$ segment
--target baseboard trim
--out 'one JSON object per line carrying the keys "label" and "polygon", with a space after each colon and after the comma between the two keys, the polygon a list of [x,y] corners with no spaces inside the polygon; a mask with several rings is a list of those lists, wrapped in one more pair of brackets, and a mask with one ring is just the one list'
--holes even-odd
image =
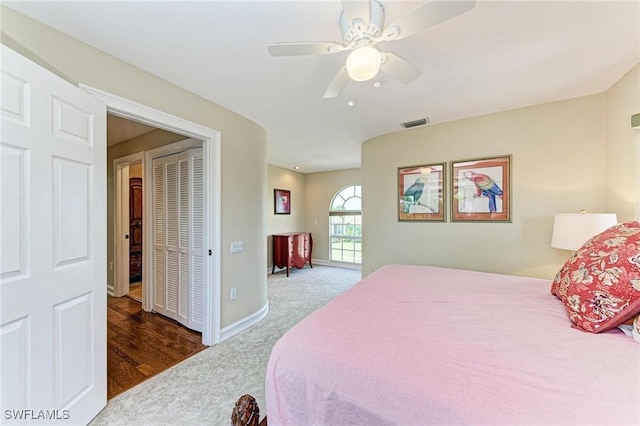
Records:
{"label": "baseboard trim", "polygon": [[[343,268],[348,269],[361,270],[361,264],[354,264],[337,262],[333,262],[321,259],[312,259],[312,264],[320,266],[327,266]],[[271,266],[267,268],[267,273],[268,275],[272,273],[272,268]],[[275,267],[276,272],[282,271],[286,269],[284,268],[280,269],[280,268]]]}
{"label": "baseboard trim", "polygon": [[107,286],[107,294],[110,296],[114,297],[115,292],[114,289],[114,285],[108,283]]}
{"label": "baseboard trim", "polygon": [[342,268],[349,269],[361,270],[361,265],[359,264],[344,263],[338,262],[333,262],[325,260],[319,259],[312,259],[313,264],[316,265],[336,267]]}
{"label": "baseboard trim", "polygon": [[267,300],[266,304],[259,310],[252,314],[228,326],[221,329],[220,342],[221,342],[247,329],[260,322],[267,314],[269,310],[269,301]]}

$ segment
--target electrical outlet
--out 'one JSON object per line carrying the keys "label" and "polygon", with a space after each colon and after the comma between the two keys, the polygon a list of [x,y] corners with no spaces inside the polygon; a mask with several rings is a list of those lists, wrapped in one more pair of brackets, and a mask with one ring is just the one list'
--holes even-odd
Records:
{"label": "electrical outlet", "polygon": [[114,264],[112,260],[109,265],[109,269],[112,273],[114,270]]}
{"label": "electrical outlet", "polygon": [[242,252],[244,251],[244,241],[235,241],[230,244],[230,250],[231,254]]}
{"label": "electrical outlet", "polygon": [[230,291],[230,300],[235,300],[237,297],[237,288],[232,288]]}

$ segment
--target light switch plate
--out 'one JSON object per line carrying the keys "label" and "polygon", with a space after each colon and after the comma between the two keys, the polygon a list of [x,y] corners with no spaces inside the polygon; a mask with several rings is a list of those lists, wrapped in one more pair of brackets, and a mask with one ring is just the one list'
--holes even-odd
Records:
{"label": "light switch plate", "polygon": [[231,254],[242,252],[244,251],[244,241],[235,241],[230,244],[230,250]]}

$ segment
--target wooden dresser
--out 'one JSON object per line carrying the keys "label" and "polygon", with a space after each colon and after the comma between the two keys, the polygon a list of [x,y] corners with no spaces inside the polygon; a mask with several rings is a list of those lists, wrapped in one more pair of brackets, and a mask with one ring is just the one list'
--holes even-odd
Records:
{"label": "wooden dresser", "polygon": [[276,234],[272,236],[272,246],[273,260],[272,275],[275,271],[275,268],[286,268],[287,278],[289,275],[289,270],[291,267],[302,268],[308,262],[312,268],[312,253],[313,241],[311,233],[295,233]]}

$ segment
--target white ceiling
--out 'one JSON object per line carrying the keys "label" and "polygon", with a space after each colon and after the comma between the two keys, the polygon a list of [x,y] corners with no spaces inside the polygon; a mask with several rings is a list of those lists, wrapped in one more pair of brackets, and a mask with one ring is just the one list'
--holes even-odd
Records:
{"label": "white ceiling", "polygon": [[[640,1],[479,1],[473,10],[408,38],[377,45],[382,51],[393,51],[418,66],[424,73],[408,87],[379,74],[380,88],[374,88],[372,82],[350,83],[341,95],[331,100],[321,97],[335,74],[343,65],[348,52],[322,56],[270,57],[266,46],[276,42],[324,41],[343,42],[339,22],[342,7],[340,1],[135,1],[113,2],[79,1],[14,2],[2,0],[5,5],[255,121],[268,131],[268,163],[286,168],[299,165],[304,173],[359,167],[361,143],[375,136],[401,130],[400,123],[428,116],[433,124],[521,107],[603,92],[640,61]],[[382,1],[387,24],[424,2]]]}

